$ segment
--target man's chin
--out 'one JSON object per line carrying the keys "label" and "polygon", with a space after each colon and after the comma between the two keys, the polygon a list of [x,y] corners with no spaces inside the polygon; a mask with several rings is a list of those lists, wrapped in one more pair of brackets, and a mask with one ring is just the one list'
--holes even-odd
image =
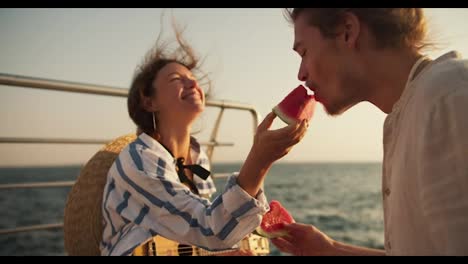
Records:
{"label": "man's chin", "polygon": [[342,112],[335,108],[329,106],[325,104],[323,104],[323,107],[325,111],[327,114],[327,115],[335,117],[341,114]]}
{"label": "man's chin", "polygon": [[331,105],[323,104],[324,109],[326,113],[330,116],[335,117],[340,115],[347,111],[351,106],[347,107],[329,106]]}

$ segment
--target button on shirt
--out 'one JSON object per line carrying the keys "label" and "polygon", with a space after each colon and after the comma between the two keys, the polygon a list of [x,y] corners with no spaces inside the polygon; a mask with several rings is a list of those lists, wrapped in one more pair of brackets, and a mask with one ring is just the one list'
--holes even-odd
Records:
{"label": "button on shirt", "polygon": [[[262,217],[269,209],[268,203],[262,189],[254,199],[237,184],[237,173],[233,173],[229,178],[224,191],[211,202],[208,198],[216,191],[215,186],[211,178],[204,180],[193,174],[193,180],[199,192],[199,196],[190,191],[189,187],[181,183],[177,174],[174,159],[170,153],[157,141],[143,132],[137,139],[122,150],[109,171],[103,197],[103,210],[104,228],[103,237],[100,247],[102,255],[130,255],[136,247],[145,242],[155,235],[160,235],[168,239],[210,250],[224,249],[236,247],[236,243],[242,239],[260,225]],[[209,170],[209,162],[206,155],[194,138],[191,138],[191,158],[196,163]]]}
{"label": "button on shirt", "polygon": [[385,190],[384,194],[387,196],[389,196],[391,191],[390,190],[387,186],[387,188]]}
{"label": "button on shirt", "polygon": [[462,60],[456,52],[450,52],[427,64],[413,80],[408,81],[402,95],[385,120],[383,141],[384,145],[383,175],[382,182],[386,253],[390,255],[468,255],[468,61]]}

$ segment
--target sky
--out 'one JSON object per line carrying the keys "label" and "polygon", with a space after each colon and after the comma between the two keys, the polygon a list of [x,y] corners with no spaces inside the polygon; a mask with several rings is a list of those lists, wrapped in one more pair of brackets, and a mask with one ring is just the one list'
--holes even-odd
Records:
{"label": "sky", "polygon": [[[5,9],[0,9],[0,73],[12,74],[109,86],[128,89],[135,69],[145,54],[153,45],[161,29],[161,9]],[[300,58],[292,49],[293,39],[293,28],[285,19],[281,9],[172,9],[173,13],[179,24],[186,26],[184,37],[201,56],[206,56],[204,71],[209,72],[213,85],[211,98],[249,104],[256,108],[262,119],[290,91],[301,83],[296,79]],[[135,126],[128,116],[125,98],[67,93],[7,86],[0,86],[0,137],[28,137],[110,139],[135,131]],[[385,114],[369,103],[361,103],[337,117],[329,117],[319,105],[305,137],[290,153],[277,162],[380,162],[383,156],[382,141],[382,130]],[[22,166],[84,164],[99,149],[101,145],[88,145],[0,144],[0,166]],[[428,52],[429,56],[436,57],[450,50],[457,50],[465,57],[468,53],[468,32],[465,27],[468,21],[468,9],[424,9],[429,21],[429,37],[443,45],[437,50]],[[253,128],[250,113],[226,110],[217,141],[234,143],[234,147],[220,147],[215,150],[212,162],[243,162],[253,141]],[[208,108],[194,128],[202,131],[196,135],[202,142],[208,139],[218,109]],[[164,38],[173,38],[170,21],[166,19],[162,27]],[[277,118],[271,127],[275,129],[285,125]]]}

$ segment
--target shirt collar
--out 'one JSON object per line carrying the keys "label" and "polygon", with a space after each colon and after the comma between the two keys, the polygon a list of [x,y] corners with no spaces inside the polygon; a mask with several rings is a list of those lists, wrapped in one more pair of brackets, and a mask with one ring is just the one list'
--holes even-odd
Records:
{"label": "shirt collar", "polygon": [[[172,153],[171,153],[159,142],[152,137],[145,133],[141,133],[137,140],[141,140],[141,142],[149,148],[158,153],[163,159],[167,160],[171,160],[175,165],[176,159],[176,157],[173,157]],[[190,154],[194,165],[199,163],[200,152],[201,150],[199,142],[193,137],[191,135],[190,140]]]}
{"label": "shirt collar", "polygon": [[418,80],[420,76],[435,64],[442,61],[449,60],[447,59],[461,58],[461,54],[456,51],[450,51],[437,58],[437,59],[429,63],[419,73],[414,79],[413,77],[414,73],[419,65],[419,62],[424,59],[428,59],[427,57],[423,57],[414,64],[409,73],[407,83],[406,81],[405,87],[399,99],[395,103],[392,109],[391,113],[398,112],[409,99],[411,96],[411,87],[414,82]]}
{"label": "shirt collar", "polygon": [[171,154],[163,145],[153,138],[145,133],[141,133],[137,140],[141,140],[146,146],[157,153],[157,155],[164,159],[164,160],[171,161],[175,164],[175,160]]}

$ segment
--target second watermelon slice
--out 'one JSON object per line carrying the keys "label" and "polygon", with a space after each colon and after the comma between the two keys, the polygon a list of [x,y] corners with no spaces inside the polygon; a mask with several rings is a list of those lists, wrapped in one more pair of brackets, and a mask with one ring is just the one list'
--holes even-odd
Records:
{"label": "second watermelon slice", "polygon": [[270,210],[263,216],[261,224],[256,230],[258,234],[265,237],[272,238],[286,235],[286,232],[283,230],[281,228],[283,224],[289,224],[295,222],[293,218],[289,212],[282,206],[280,202],[276,200],[272,200],[270,203]]}

